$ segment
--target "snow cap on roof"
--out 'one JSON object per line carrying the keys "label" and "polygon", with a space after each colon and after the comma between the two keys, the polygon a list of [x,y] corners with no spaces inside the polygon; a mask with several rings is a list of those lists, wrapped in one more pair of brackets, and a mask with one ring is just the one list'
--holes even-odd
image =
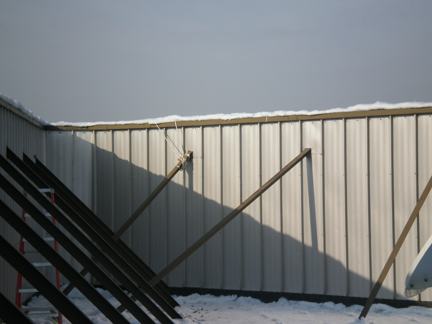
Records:
{"label": "snow cap on roof", "polygon": [[223,120],[228,120],[244,118],[275,117],[298,115],[313,116],[313,115],[334,113],[360,111],[376,110],[383,109],[397,109],[412,108],[431,107],[432,103],[412,102],[398,103],[394,104],[382,102],[378,102],[371,104],[360,104],[344,108],[337,108],[326,110],[302,111],[281,111],[269,112],[247,113],[217,114],[189,116],[182,116],[174,115],[163,117],[129,121],[124,121],[106,122],[102,121],[98,122],[67,122],[63,121],[50,123],[33,114],[30,110],[26,109],[19,101],[9,98],[0,92],[0,99],[8,103],[30,118],[44,125],[61,126],[86,127],[101,125],[116,125],[139,124],[160,124],[173,122],[188,121]]}
{"label": "snow cap on roof", "polygon": [[1,93],[0,94],[0,99],[8,103],[13,107],[20,111],[22,113],[27,116],[31,119],[36,121],[43,125],[49,125],[49,123],[38,116],[34,115],[31,111],[25,108],[19,101],[15,100],[12,99]]}
{"label": "snow cap on roof", "polygon": [[63,126],[86,127],[101,125],[117,125],[138,124],[142,124],[146,123],[151,124],[160,124],[172,122],[187,121],[221,120],[229,120],[242,118],[275,117],[295,115],[313,115],[334,113],[341,112],[364,111],[370,110],[387,109],[419,108],[424,107],[431,107],[432,103],[412,102],[400,103],[394,104],[382,102],[377,102],[373,104],[360,104],[346,108],[337,108],[326,110],[304,111],[306,110],[296,111],[280,111],[270,112],[248,113],[216,114],[207,115],[187,116],[186,117],[175,115],[164,117],[129,121],[107,122],[83,122],[79,123],[61,122],[52,123],[53,126]]}

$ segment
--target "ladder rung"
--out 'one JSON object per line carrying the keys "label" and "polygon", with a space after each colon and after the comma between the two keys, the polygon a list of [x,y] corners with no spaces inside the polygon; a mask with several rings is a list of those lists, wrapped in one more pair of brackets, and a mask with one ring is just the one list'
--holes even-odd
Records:
{"label": "ladder rung", "polygon": [[31,264],[33,264],[33,266],[38,267],[52,266],[52,264],[48,262],[36,262]]}
{"label": "ladder rung", "polygon": [[31,293],[38,292],[38,290],[34,288],[29,288],[25,289],[19,289],[19,292],[22,293]]}
{"label": "ladder rung", "polygon": [[58,317],[58,311],[54,310],[47,310],[45,311],[38,311],[24,312],[25,314],[31,318],[35,316],[41,316],[54,317]]}
{"label": "ladder rung", "polygon": [[44,193],[48,193],[46,192],[53,193],[54,193],[54,189],[50,188],[42,188],[38,189],[40,191],[38,192]]}
{"label": "ladder rung", "polygon": [[[42,214],[46,217],[51,217],[51,214],[47,212],[45,212]],[[26,213],[24,215],[25,218],[32,218],[32,216],[30,214]]]}
{"label": "ladder rung", "polygon": [[[43,240],[48,242],[49,241],[54,241],[54,238],[52,237],[47,236],[49,237],[42,237]],[[24,237],[23,240],[24,242],[28,242],[27,241]]]}
{"label": "ladder rung", "polygon": [[57,313],[57,309],[56,311],[53,307],[30,307],[22,306],[20,310],[26,313],[31,312],[46,312]]}

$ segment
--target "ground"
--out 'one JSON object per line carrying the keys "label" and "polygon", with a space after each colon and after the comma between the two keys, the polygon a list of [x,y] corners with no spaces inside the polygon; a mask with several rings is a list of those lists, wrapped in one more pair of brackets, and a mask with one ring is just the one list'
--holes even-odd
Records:
{"label": "ground", "polygon": [[[217,297],[209,295],[202,295],[194,294],[186,297],[180,296],[174,297],[181,306],[176,309],[184,318],[180,320],[173,320],[177,324],[192,324],[197,323],[208,324],[220,324],[224,323],[239,324],[283,324],[287,323],[306,324],[349,324],[354,323],[387,324],[417,323],[424,324],[432,322],[432,310],[424,307],[413,307],[398,309],[382,304],[373,305],[366,319],[357,320],[363,306],[357,305],[347,307],[342,304],[335,304],[331,302],[323,303],[316,303],[297,301],[290,301],[283,298],[276,302],[270,303],[263,303],[256,299],[248,297],[238,297],[234,295]],[[111,323],[75,289],[69,296],[95,324]],[[31,304],[39,307],[46,304],[46,300],[41,296],[31,300]],[[118,303],[107,291],[99,290],[102,295],[109,299],[116,307]],[[133,324],[138,323],[130,313],[125,312],[124,316]],[[51,323],[43,318],[34,318],[36,324]],[[70,323],[65,319],[63,323]]]}

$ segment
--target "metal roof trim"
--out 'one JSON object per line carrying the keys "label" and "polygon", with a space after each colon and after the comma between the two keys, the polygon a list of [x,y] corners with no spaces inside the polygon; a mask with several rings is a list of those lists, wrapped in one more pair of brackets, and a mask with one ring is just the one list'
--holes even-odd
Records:
{"label": "metal roof trim", "polygon": [[43,123],[36,118],[31,116],[31,115],[25,113],[19,108],[6,101],[2,98],[0,96],[0,106],[8,110],[17,115],[36,126],[42,129],[44,129],[47,125]]}
{"label": "metal roof trim", "polygon": [[427,107],[388,109],[380,109],[357,111],[335,112],[311,115],[300,114],[296,115],[260,117],[237,118],[231,119],[215,119],[168,122],[158,124],[148,123],[103,124],[84,126],[59,126],[49,125],[45,126],[45,130],[55,131],[86,130],[107,130],[146,129],[165,128],[188,127],[211,126],[228,125],[245,124],[268,123],[281,122],[319,120],[334,119],[355,118],[378,117],[384,117],[421,114],[432,114],[432,106],[425,106]]}

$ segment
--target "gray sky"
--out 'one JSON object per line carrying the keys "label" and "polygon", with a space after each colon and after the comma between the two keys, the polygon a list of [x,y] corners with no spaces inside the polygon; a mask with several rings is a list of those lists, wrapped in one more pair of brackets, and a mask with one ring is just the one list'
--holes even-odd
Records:
{"label": "gray sky", "polygon": [[0,0],[0,92],[18,101],[47,121],[109,121],[132,120],[175,115],[187,116],[221,113],[274,111],[281,110],[321,110],[382,101],[392,103],[411,101],[432,102],[432,1],[233,1],[140,1],[82,0],[66,1]]}

